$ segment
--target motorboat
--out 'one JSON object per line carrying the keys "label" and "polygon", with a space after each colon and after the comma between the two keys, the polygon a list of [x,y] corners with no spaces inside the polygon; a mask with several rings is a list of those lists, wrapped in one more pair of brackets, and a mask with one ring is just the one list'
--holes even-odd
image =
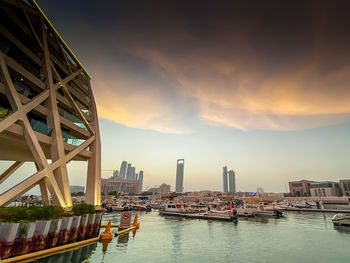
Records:
{"label": "motorboat", "polygon": [[337,226],[350,226],[350,215],[342,214],[343,213],[339,213],[335,215],[334,215],[332,219],[333,224]]}
{"label": "motorboat", "polygon": [[258,216],[278,217],[283,217],[283,214],[281,210],[274,208],[270,206],[266,206],[268,208],[266,209],[265,209],[265,205],[262,203],[258,204],[260,205],[250,204],[243,204],[245,205],[239,207],[236,209],[238,217],[239,216],[249,217]]}

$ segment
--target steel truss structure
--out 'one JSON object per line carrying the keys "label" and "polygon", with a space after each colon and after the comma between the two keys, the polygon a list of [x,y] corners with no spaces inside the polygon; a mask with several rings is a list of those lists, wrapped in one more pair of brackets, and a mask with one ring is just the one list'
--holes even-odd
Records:
{"label": "steel truss structure", "polygon": [[16,162],[0,175],[0,185],[25,162],[34,162],[38,171],[0,195],[0,206],[5,206],[38,184],[44,204],[50,204],[50,194],[54,204],[70,208],[72,204],[67,167],[68,163],[73,160],[87,161],[86,203],[100,205],[101,183],[101,157],[99,128],[97,112],[89,75],[51,24],[34,0],[0,0],[0,160],[11,160]]}

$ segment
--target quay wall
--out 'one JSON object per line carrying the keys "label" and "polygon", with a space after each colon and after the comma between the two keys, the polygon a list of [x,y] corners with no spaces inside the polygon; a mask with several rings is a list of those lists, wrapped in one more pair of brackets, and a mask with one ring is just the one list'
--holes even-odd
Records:
{"label": "quay wall", "polygon": [[97,213],[95,214],[87,214],[80,216],[73,216],[50,220],[39,220],[34,222],[12,223],[8,222],[4,223],[0,223],[0,259],[8,258],[58,246],[99,236],[100,225],[102,218],[102,213]]}

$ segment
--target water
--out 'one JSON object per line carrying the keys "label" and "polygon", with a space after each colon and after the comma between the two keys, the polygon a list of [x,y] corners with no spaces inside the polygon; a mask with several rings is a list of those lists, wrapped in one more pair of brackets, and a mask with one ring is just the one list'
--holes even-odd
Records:
{"label": "water", "polygon": [[[36,261],[39,262],[81,262],[86,259],[90,262],[103,262],[107,263],[118,262],[150,262],[155,263],[162,262],[196,262],[200,263],[211,262],[316,262],[350,262],[350,228],[335,228],[331,221],[332,214],[291,212],[285,213],[286,218],[278,219],[259,219],[240,220],[237,225],[229,222],[198,220],[159,216],[157,211],[152,212],[138,212],[140,227],[133,238],[133,232],[126,236],[113,239],[104,254],[101,243],[96,244]],[[112,220],[112,223],[119,223],[120,213],[106,214],[103,221]]]}

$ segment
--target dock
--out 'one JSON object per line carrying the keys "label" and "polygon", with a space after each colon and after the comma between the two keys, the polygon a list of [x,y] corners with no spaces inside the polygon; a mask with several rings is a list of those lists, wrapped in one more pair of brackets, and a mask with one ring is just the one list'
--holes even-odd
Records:
{"label": "dock", "polygon": [[170,212],[166,212],[164,211],[159,213],[162,215],[169,216],[174,216],[186,218],[197,219],[211,220],[228,221],[233,221],[231,217],[227,216],[211,215],[196,213],[188,213]]}
{"label": "dock", "polygon": [[289,207],[287,208],[286,208],[282,211],[291,211],[296,212],[294,211],[305,212],[315,212],[332,213],[350,213],[350,210],[331,209],[322,209],[304,208],[299,208]]}

